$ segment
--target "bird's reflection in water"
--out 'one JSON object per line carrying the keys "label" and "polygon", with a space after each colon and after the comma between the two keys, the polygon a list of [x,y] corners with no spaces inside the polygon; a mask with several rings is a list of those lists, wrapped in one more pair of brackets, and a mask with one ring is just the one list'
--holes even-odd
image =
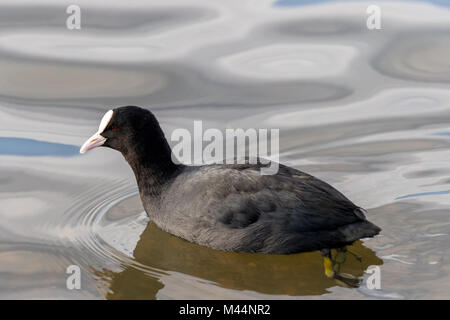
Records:
{"label": "bird's reflection in water", "polygon": [[[146,266],[164,271],[173,271],[216,283],[219,287],[238,290],[249,290],[264,294],[300,296],[307,295],[320,295],[328,292],[327,289],[336,285],[347,286],[343,282],[328,278],[324,271],[324,257],[318,252],[312,252],[288,255],[275,255],[240,253],[217,251],[188,242],[166,233],[150,222],[147,226],[135,248],[134,255],[136,261]],[[146,273],[131,266],[127,266],[122,272],[116,273],[108,271],[102,271],[102,279],[108,279],[109,293],[105,294],[107,299],[155,299],[158,291],[164,287],[158,276],[150,276]],[[382,265],[382,260],[371,250],[358,241],[348,248],[353,254],[347,254],[345,261],[340,267],[340,272],[357,278],[362,276],[369,265]],[[362,257],[360,262],[355,255]]]}

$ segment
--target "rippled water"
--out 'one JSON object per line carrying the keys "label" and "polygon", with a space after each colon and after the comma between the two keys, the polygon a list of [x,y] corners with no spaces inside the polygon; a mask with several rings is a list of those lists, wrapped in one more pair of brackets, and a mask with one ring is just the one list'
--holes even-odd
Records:
{"label": "rippled water", "polygon": [[[66,8],[58,0],[41,2],[21,1],[0,4],[0,298],[220,298],[450,298],[449,234],[450,176],[450,12],[447,1],[309,1],[291,0],[269,1],[172,1],[168,4],[146,1],[109,2],[109,6],[78,0],[82,13],[82,30],[66,30]],[[119,153],[101,148],[82,156],[77,153],[81,143],[96,130],[101,115],[111,106],[135,104],[149,107],[160,120],[168,137],[175,127],[193,128],[193,120],[203,120],[205,126],[220,128],[280,128],[280,161],[330,182],[356,203],[368,209],[369,219],[383,228],[381,236],[354,244],[351,250],[362,256],[362,262],[348,256],[344,271],[367,280],[366,269],[373,264],[381,267],[381,290],[369,290],[364,283],[357,289],[348,288],[324,276],[321,257],[317,252],[284,256],[225,253],[188,243],[166,233],[149,223],[140,202],[132,172]],[[366,6],[376,3],[382,8],[382,30],[366,29]],[[81,290],[66,289],[66,268],[73,264],[81,267]]]}

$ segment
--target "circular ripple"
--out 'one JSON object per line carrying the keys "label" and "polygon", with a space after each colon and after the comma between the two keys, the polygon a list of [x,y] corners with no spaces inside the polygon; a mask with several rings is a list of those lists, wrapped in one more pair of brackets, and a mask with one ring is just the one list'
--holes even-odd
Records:
{"label": "circular ripple", "polygon": [[60,234],[64,234],[64,238],[74,244],[82,253],[80,262],[85,263],[90,272],[97,276],[105,276],[97,271],[110,270],[114,272],[119,272],[127,267],[135,268],[151,276],[158,277],[164,272],[137,262],[133,257],[133,251],[148,222],[148,218],[141,205],[136,187],[120,181],[109,185],[109,187],[96,187],[88,190],[74,199],[74,204],[67,212],[67,219],[58,227]]}

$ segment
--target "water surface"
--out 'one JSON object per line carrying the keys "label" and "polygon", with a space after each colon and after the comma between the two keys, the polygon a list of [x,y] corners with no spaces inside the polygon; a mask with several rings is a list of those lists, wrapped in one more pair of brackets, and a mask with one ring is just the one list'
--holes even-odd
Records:
{"label": "water surface", "polygon": [[[170,5],[149,1],[108,2],[111,6],[90,1],[78,1],[82,11],[82,30],[67,30],[65,6],[58,1],[47,0],[39,2],[9,2],[0,5],[0,298],[115,299],[139,298],[154,299],[237,299],[241,298],[262,299],[383,299],[450,298],[449,232],[450,178],[450,11],[444,1],[232,1],[172,1]],[[226,253],[188,243],[162,231],[148,221],[139,200],[132,172],[119,153],[102,148],[79,156],[77,149],[96,129],[102,114],[113,106],[135,104],[150,108],[158,117],[168,138],[174,128],[193,128],[193,120],[203,120],[205,128],[280,128],[280,161],[330,182],[357,204],[367,209],[369,219],[384,229],[379,237],[356,242],[350,249],[362,257],[362,262],[348,255],[343,271],[364,280],[359,288],[349,288],[324,276],[321,256],[316,252],[285,256]],[[382,30],[366,29],[367,5],[378,4],[382,10]],[[81,290],[66,289],[66,267],[74,264],[81,267]],[[365,284],[368,266],[381,267],[381,290],[369,290]]]}

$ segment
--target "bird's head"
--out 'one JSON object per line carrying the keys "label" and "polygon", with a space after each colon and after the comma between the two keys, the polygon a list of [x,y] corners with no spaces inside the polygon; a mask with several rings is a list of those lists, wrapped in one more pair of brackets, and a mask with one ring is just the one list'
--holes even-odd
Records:
{"label": "bird's head", "polygon": [[125,154],[131,149],[139,148],[141,144],[152,144],[152,140],[157,140],[162,133],[157,120],[149,110],[134,106],[125,106],[109,110],[102,118],[97,132],[88,139],[81,147],[80,153],[84,153],[94,148],[102,146],[111,148]]}

